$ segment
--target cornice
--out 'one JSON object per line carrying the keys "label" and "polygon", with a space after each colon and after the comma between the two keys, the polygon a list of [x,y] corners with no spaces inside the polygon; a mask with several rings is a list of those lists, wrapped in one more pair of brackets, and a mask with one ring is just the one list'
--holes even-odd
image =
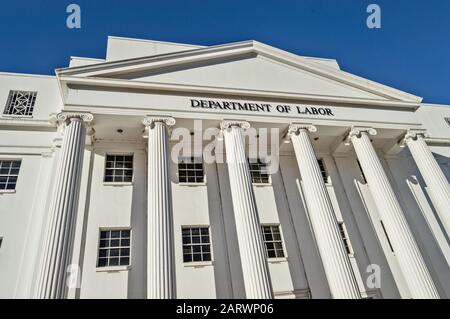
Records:
{"label": "cornice", "polygon": [[169,83],[150,82],[132,81],[120,79],[70,77],[65,76],[59,78],[61,85],[61,90],[63,93],[66,88],[62,87],[68,84],[73,84],[83,86],[111,88],[134,89],[163,92],[171,92],[191,94],[207,94],[252,98],[288,100],[297,101],[306,101],[326,103],[350,104],[359,106],[364,105],[375,107],[379,106],[397,108],[402,108],[410,110],[417,110],[418,104],[409,102],[386,100],[365,99],[357,98],[332,96],[305,94],[274,91],[219,87],[190,85]]}

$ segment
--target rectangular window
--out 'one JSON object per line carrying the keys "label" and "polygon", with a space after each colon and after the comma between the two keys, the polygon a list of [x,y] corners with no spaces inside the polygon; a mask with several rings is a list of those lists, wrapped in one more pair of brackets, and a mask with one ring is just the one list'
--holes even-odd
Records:
{"label": "rectangular window", "polygon": [[263,236],[263,240],[266,248],[266,253],[268,258],[281,258],[285,257],[282,240],[279,227],[278,225],[262,225]]}
{"label": "rectangular window", "polygon": [[262,184],[266,184],[270,183],[269,175],[267,171],[267,165],[259,160],[261,159],[250,159],[248,160],[249,164],[249,168],[253,184],[254,183]]}
{"label": "rectangular window", "polygon": [[449,126],[450,124],[450,118],[445,118],[445,122],[446,121]]}
{"label": "rectangular window", "polygon": [[26,91],[22,91],[10,90],[9,94],[5,109],[3,114],[12,115],[27,116],[31,116],[33,112],[34,105],[36,100],[37,92]]}
{"label": "rectangular window", "polygon": [[203,163],[201,159],[196,159],[193,157],[188,159],[181,159],[178,165],[178,173],[179,183],[204,183],[204,174]]}
{"label": "rectangular window", "polygon": [[357,162],[357,163],[361,173],[361,177],[363,178],[364,183],[368,184],[367,183],[367,181],[362,168],[360,163],[358,159]]}
{"label": "rectangular window", "polygon": [[109,230],[100,230],[99,248],[98,257],[97,267],[122,266],[126,266],[130,265],[130,240],[131,238],[130,229],[111,229]]}
{"label": "rectangular window", "polygon": [[329,183],[328,182],[328,174],[326,169],[325,164],[323,159],[318,159],[318,162],[322,177],[325,184]]}
{"label": "rectangular window", "polygon": [[104,182],[132,182],[133,172],[133,155],[106,155],[106,164],[105,171]]}
{"label": "rectangular window", "polygon": [[352,254],[352,251],[350,245],[349,240],[345,226],[343,222],[338,222],[338,225],[341,237],[343,241],[347,254]]}
{"label": "rectangular window", "polygon": [[194,262],[211,261],[211,246],[209,232],[209,227],[196,227],[186,226],[182,228],[183,257],[183,262],[187,263]]}
{"label": "rectangular window", "polygon": [[0,191],[5,190],[15,190],[18,177],[21,164],[21,160],[0,160]]}

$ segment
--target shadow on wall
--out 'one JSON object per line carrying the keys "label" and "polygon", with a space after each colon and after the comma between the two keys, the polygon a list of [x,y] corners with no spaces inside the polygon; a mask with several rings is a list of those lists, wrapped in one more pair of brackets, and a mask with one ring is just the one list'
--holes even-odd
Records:
{"label": "shadow on wall", "polygon": [[128,272],[128,280],[127,299],[146,299],[147,295],[147,245],[146,241],[147,235],[147,200],[146,196],[147,192],[147,186],[146,179],[147,177],[145,156],[140,154],[135,153],[134,160],[134,167],[145,167],[145,171],[141,174],[134,174],[131,211],[130,219],[131,235],[131,261],[130,259],[131,268]]}

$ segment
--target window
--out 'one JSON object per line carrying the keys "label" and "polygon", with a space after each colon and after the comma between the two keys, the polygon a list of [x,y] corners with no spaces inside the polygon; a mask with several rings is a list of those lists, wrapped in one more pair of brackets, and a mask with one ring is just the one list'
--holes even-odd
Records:
{"label": "window", "polygon": [[27,116],[31,116],[32,114],[36,99],[37,92],[25,91],[20,91],[10,90],[9,94],[5,109],[3,114],[12,115]]}
{"label": "window", "polygon": [[446,121],[449,126],[450,124],[450,118],[445,118],[445,122]]}
{"label": "window", "polygon": [[204,174],[203,163],[201,159],[197,159],[193,158],[187,159],[182,159],[178,165],[178,175],[180,183],[204,183]]}
{"label": "window", "polygon": [[338,222],[338,225],[341,237],[343,241],[347,254],[351,255],[352,253],[349,240],[345,226],[343,222]]}
{"label": "window", "polygon": [[100,230],[99,249],[97,267],[120,266],[128,266],[130,263],[130,229],[112,229],[108,230]]}
{"label": "window", "polygon": [[360,163],[358,159],[357,162],[357,163],[361,173],[361,177],[363,178],[364,183],[368,184],[367,183],[367,181],[364,173]]}
{"label": "window", "polygon": [[211,261],[211,248],[209,232],[209,227],[186,227],[182,227],[183,258],[183,262],[187,263],[194,262]]}
{"label": "window", "polygon": [[104,182],[132,182],[133,172],[133,155],[106,155],[106,164]]}
{"label": "window", "polygon": [[264,225],[262,226],[264,245],[265,243],[267,256],[269,258],[281,258],[285,257],[279,226],[277,225]]}
{"label": "window", "polygon": [[269,178],[269,174],[267,172],[266,164],[262,163],[260,159],[254,160],[256,159],[249,159],[249,168],[252,180],[253,183],[264,184],[266,184],[270,182]]}
{"label": "window", "polygon": [[318,159],[318,162],[320,170],[324,183],[327,184],[328,182],[328,174],[326,169],[325,164],[323,159]]}
{"label": "window", "polygon": [[0,160],[0,191],[5,190],[15,190],[18,176],[21,164],[21,160]]}
{"label": "window", "polygon": [[3,240],[3,237],[0,237],[0,248],[1,248]]}

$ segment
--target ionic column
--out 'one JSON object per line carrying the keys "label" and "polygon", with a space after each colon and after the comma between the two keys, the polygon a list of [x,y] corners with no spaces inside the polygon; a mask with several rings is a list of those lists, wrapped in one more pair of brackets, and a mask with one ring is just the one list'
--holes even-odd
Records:
{"label": "ionic column", "polygon": [[426,133],[424,130],[409,130],[405,136],[405,141],[423,178],[426,183],[435,207],[438,214],[447,234],[450,236],[450,186],[447,179],[433,155],[425,141]]}
{"label": "ionic column", "polygon": [[303,184],[305,199],[309,213],[309,217],[325,272],[329,285],[332,297],[339,299],[357,299],[361,298],[357,283],[341,236],[339,231],[338,224],[334,210],[323,180],[315,153],[308,133],[318,131],[314,125],[292,124],[289,128],[288,134],[291,138]]}
{"label": "ionic column", "polygon": [[175,125],[175,119],[168,117],[146,117],[143,122],[148,133],[148,182],[147,187],[148,197],[147,206],[148,204],[147,217],[148,228],[147,247],[147,298],[152,299],[169,299],[176,298],[174,243],[170,168],[169,137],[168,127]]}
{"label": "ionic column", "polygon": [[238,243],[242,266],[246,297],[250,299],[266,299],[273,298],[273,294],[265,252],[260,221],[258,216],[251,178],[245,151],[245,142],[243,130],[250,128],[249,123],[236,121],[225,121],[220,124],[225,138],[226,155],[234,213],[238,238]]}
{"label": "ionic column", "polygon": [[44,250],[43,262],[38,287],[38,298],[65,298],[67,293],[66,279],[68,275],[67,270],[71,260],[74,234],[78,204],[83,158],[86,136],[86,129],[85,122],[90,123],[93,119],[93,115],[86,113],[66,113],[64,112],[57,115],[57,120],[61,122],[65,127],[60,155],[58,162],[54,191],[52,195],[52,200],[50,208],[49,225],[47,229]]}
{"label": "ionic column", "polygon": [[397,198],[379,159],[374,149],[370,140],[369,135],[376,135],[376,130],[369,128],[353,128],[349,135],[367,181],[369,188],[394,250],[399,264],[413,298],[424,299],[439,298],[438,293],[405,217]]}

